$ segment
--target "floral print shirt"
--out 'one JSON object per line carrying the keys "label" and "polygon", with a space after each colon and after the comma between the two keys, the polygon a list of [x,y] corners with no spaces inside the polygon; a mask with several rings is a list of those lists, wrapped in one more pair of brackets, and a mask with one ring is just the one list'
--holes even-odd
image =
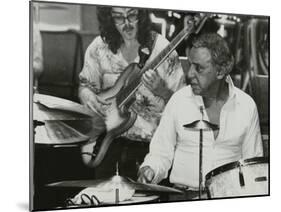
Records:
{"label": "floral print shirt", "polygon": [[[88,86],[93,92],[98,93],[113,86],[118,78],[129,64],[124,58],[120,50],[119,49],[115,55],[109,48],[99,35],[93,41],[86,50],[84,65],[79,77],[81,86]],[[134,124],[123,136],[133,140],[144,141],[150,141],[154,132],[156,129],[160,120],[161,114],[165,106],[165,103],[163,99],[155,95],[147,88],[143,85],[141,85],[135,94],[136,96],[136,100],[130,108],[138,114],[137,118]],[[159,76],[166,82],[169,89],[176,91],[185,85],[183,71],[177,54],[174,50],[170,55],[157,69]],[[159,35],[156,38],[152,52],[147,62],[149,62],[158,55],[159,52],[166,47],[170,43],[163,36]],[[139,57],[138,55],[134,62],[139,62]]]}

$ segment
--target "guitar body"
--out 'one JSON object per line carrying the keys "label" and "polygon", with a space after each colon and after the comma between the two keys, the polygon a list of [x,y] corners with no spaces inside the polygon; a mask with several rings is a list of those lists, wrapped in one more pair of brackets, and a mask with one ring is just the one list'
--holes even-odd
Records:
{"label": "guitar body", "polygon": [[135,80],[141,80],[137,77],[136,77],[140,71],[140,69],[137,63],[133,63],[129,65],[120,76],[115,83],[115,85],[109,89],[105,91],[100,93],[99,96],[104,99],[110,101],[114,101],[113,99],[117,97],[117,102],[118,100],[118,99],[117,95],[121,93],[122,93],[122,91],[126,90],[126,87],[131,85],[131,83]]}
{"label": "guitar body", "polygon": [[[115,138],[121,135],[129,129],[134,123],[137,117],[137,114],[131,111],[128,111],[128,109],[135,99],[133,99],[124,105],[118,108],[118,97],[127,86],[130,85],[135,78],[136,74],[139,70],[138,64],[134,63],[128,66],[120,76],[113,87],[105,91],[100,93],[99,96],[104,99],[111,103],[106,110],[106,116],[107,117],[103,118],[96,113],[93,117],[93,121],[94,125],[91,135],[96,141],[95,146],[94,143],[85,145],[82,149],[83,152],[93,152],[93,155],[91,159],[87,164],[90,166],[95,167],[99,165],[102,161],[110,145]],[[82,159],[86,160],[85,157]],[[94,151],[92,150],[94,146]]]}

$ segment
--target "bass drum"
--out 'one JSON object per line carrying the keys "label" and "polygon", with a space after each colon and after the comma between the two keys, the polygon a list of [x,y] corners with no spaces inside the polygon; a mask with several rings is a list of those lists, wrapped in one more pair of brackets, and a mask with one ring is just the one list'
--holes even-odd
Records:
{"label": "bass drum", "polygon": [[269,186],[268,173],[269,175],[268,166],[268,159],[263,157],[254,158],[233,162],[219,167],[210,172],[206,175],[206,179],[205,184],[209,198],[216,198],[233,197],[246,196],[269,195]]}

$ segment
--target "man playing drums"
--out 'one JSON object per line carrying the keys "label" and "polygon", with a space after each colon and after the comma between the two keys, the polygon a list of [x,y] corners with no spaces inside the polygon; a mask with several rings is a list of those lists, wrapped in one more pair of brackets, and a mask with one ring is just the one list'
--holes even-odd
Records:
{"label": "man playing drums", "polygon": [[219,130],[209,131],[204,132],[202,168],[203,176],[215,168],[227,163],[243,159],[262,156],[263,152],[260,129],[258,114],[255,103],[251,97],[239,89],[234,86],[229,74],[233,66],[233,57],[225,40],[217,34],[212,33],[208,34],[203,34],[193,41],[191,50],[189,52],[189,61],[191,66],[186,76],[191,84],[181,89],[173,95],[167,104],[159,125],[154,135],[150,144],[150,152],[147,154],[138,174],[138,182],[158,183],[163,179],[167,177],[170,169],[169,181],[177,187],[195,191],[198,190],[199,180],[199,135],[198,131],[193,131],[186,129],[183,125],[193,122],[202,118],[200,110],[203,106],[203,119],[219,126]]}

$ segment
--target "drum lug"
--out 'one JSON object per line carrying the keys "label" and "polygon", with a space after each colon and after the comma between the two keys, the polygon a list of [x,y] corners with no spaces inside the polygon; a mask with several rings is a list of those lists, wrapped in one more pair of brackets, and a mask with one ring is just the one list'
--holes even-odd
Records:
{"label": "drum lug", "polygon": [[263,177],[257,177],[255,178],[255,182],[258,182],[267,181],[267,177],[265,176],[261,176]]}
{"label": "drum lug", "polygon": [[239,182],[241,187],[244,187],[245,186],[245,182],[244,177],[241,166],[241,164],[239,164]]}

